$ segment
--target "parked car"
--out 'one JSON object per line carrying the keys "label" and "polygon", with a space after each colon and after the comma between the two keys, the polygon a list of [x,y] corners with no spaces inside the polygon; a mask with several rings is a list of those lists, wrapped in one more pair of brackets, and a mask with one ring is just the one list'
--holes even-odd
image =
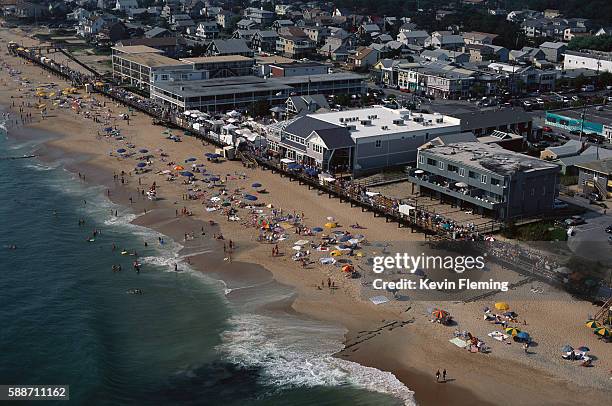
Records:
{"label": "parked car", "polygon": [[612,225],[609,225],[605,230],[606,233],[611,234],[612,234]]}
{"label": "parked car", "polygon": [[554,209],[563,209],[568,207],[568,204],[558,199],[555,199],[553,206]]}
{"label": "parked car", "polygon": [[542,126],[542,131],[545,132],[553,132],[553,129],[552,128],[548,126],[544,126],[543,128]]}
{"label": "parked car", "polygon": [[584,219],[580,216],[579,216],[575,215],[577,216],[572,216],[572,217],[565,220],[564,219],[564,224],[567,226],[575,226],[579,225],[584,224],[586,223]]}

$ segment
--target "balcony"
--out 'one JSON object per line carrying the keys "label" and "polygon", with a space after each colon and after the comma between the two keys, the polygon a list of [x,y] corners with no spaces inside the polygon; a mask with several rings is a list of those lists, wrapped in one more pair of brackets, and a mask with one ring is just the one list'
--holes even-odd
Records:
{"label": "balcony", "polygon": [[437,175],[429,174],[421,170],[417,170],[411,172],[408,176],[410,182],[458,199],[487,209],[494,210],[504,202],[485,195],[483,190],[473,187],[461,182],[455,182],[449,179]]}

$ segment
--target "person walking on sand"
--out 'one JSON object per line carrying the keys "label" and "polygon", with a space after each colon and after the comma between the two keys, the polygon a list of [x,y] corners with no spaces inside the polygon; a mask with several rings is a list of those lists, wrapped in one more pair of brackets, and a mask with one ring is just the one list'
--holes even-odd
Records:
{"label": "person walking on sand", "polygon": [[447,372],[445,368],[442,373],[442,377],[444,382],[446,382],[446,380]]}
{"label": "person walking on sand", "polygon": [[436,373],[436,382],[439,382],[440,377],[440,373],[439,368]]}

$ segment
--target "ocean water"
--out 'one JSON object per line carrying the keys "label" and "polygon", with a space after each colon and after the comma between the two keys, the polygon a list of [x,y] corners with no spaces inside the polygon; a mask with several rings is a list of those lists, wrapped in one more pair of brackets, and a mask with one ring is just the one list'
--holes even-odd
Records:
{"label": "ocean water", "polygon": [[[0,384],[70,384],[71,401],[57,404],[126,405],[392,405],[413,403],[412,393],[390,374],[331,357],[341,347],[342,331],[337,327],[277,312],[253,312],[254,303],[273,296],[266,286],[251,289],[241,302],[233,303],[225,295],[228,291],[223,283],[188,269],[187,263],[179,266],[189,272],[172,273],[173,264],[180,260],[180,245],[172,242],[160,248],[156,243],[158,234],[151,230],[129,224],[136,216],[105,199],[101,188],[84,185],[63,169],[64,162],[44,164],[34,159],[0,160],[0,253]],[[39,141],[23,141],[8,138],[4,128],[0,126],[0,157],[23,155],[33,151]],[[111,250],[113,242],[117,247],[138,251],[144,266],[139,275],[131,269],[132,258]],[[94,242],[86,242],[93,229],[102,230]],[[274,295],[289,297],[293,292],[275,289]],[[124,271],[115,273],[111,271],[112,264],[121,264]],[[142,289],[143,295],[127,294],[130,288]],[[111,216],[111,209],[119,210],[119,217]],[[82,217],[84,226],[77,224]],[[144,247],[145,240],[153,243]]]}

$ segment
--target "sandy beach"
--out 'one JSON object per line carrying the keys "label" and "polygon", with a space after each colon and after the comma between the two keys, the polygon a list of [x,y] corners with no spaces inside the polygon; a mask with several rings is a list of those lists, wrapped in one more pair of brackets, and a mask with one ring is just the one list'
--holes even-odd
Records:
{"label": "sandy beach", "polygon": [[[529,405],[568,405],[606,402],[612,393],[612,345],[596,338],[583,324],[598,308],[546,285],[533,283],[474,302],[429,300],[425,297],[404,301],[392,301],[377,307],[366,298],[375,294],[364,290],[359,280],[348,279],[337,268],[320,265],[318,261],[303,268],[291,258],[293,243],[303,237],[291,231],[288,238],[278,244],[281,255],[271,256],[272,245],[260,242],[258,229],[244,224],[251,216],[247,207],[238,210],[239,221],[229,221],[219,210],[207,212],[204,205],[219,189],[202,189],[202,199],[185,199],[189,186],[180,177],[171,182],[158,173],[177,164],[187,166],[186,159],[192,156],[205,163],[207,170],[219,176],[225,189],[236,195],[250,191],[252,182],[262,183],[268,193],[259,195],[258,202],[300,217],[308,227],[323,226],[331,216],[342,229],[357,223],[364,228],[359,230],[369,241],[423,242],[424,236],[341,202],[265,170],[245,168],[240,161],[207,162],[202,157],[215,148],[185,135],[180,142],[173,142],[162,135],[164,128],[152,125],[151,118],[141,113],[131,112],[129,122],[117,117],[128,110],[98,95],[91,95],[99,104],[98,117],[105,117],[106,124],[85,117],[85,109],[62,108],[46,100],[48,114],[44,120],[35,106],[40,102],[31,90],[44,83],[54,82],[64,89],[68,83],[6,53],[4,48],[0,61],[4,65],[0,75],[0,103],[13,111],[12,117],[18,121],[8,132],[26,139],[29,129],[52,132],[59,135],[36,152],[42,160],[55,161],[67,156],[79,158],[66,169],[79,174],[83,181],[103,186],[111,200],[128,207],[139,216],[135,223],[158,231],[181,243],[193,267],[224,281],[230,290],[272,279],[295,290],[294,300],[280,304],[302,315],[345,326],[345,348],[337,357],[392,373],[414,392],[418,403],[424,405],[522,404]],[[499,301],[509,302],[537,343],[526,355],[519,343],[497,342],[486,335],[497,328],[482,319],[482,308]],[[486,339],[492,351],[488,354],[472,354],[449,343],[455,328],[430,322],[429,308],[441,306],[453,315],[460,329]],[[115,153],[129,143],[155,152],[148,172],[139,175],[133,174],[136,161]],[[568,343],[574,346],[587,345],[597,358],[592,368],[585,368],[562,359],[560,348]],[[36,41],[15,30],[1,29],[2,47],[10,40],[32,44]],[[120,130],[123,140],[105,136],[102,128],[109,125]],[[142,193],[155,183],[159,201],[148,200]],[[508,270],[494,269],[496,273],[514,282],[522,279]],[[444,383],[436,383],[435,372],[446,368],[449,379]],[[230,240],[235,247],[229,255],[223,252]],[[336,290],[325,287],[328,278],[335,284]],[[227,295],[229,300],[240,292],[238,288]],[[270,208],[263,206],[255,208],[269,214]],[[541,286],[541,293],[533,293],[533,285]],[[9,74],[9,66],[21,73]],[[159,149],[164,151],[165,161],[161,161]],[[191,212],[191,216],[179,215],[183,211]],[[211,238],[223,234],[223,240]]]}

